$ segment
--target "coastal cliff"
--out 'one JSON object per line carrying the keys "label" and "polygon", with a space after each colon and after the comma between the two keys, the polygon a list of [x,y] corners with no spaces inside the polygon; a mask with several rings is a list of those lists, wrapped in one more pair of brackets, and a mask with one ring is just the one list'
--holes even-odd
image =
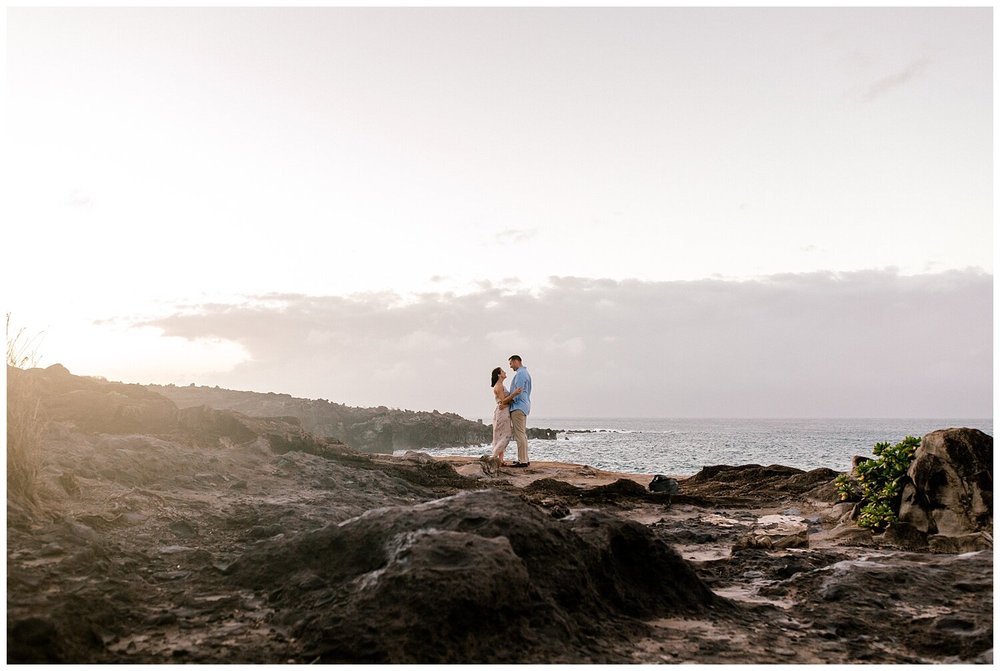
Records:
{"label": "coastal cliff", "polygon": [[[480,444],[492,442],[492,427],[448,412],[423,412],[390,408],[383,406],[370,408],[352,407],[322,399],[313,400],[293,397],[287,394],[238,391],[202,386],[147,385],[146,388],[172,400],[180,409],[202,405],[219,410],[230,410],[254,417],[276,417],[295,418],[305,430],[316,435],[340,441],[355,449],[368,452],[391,453],[395,450],[419,449]],[[554,439],[556,432],[548,429],[529,427],[529,438]]]}

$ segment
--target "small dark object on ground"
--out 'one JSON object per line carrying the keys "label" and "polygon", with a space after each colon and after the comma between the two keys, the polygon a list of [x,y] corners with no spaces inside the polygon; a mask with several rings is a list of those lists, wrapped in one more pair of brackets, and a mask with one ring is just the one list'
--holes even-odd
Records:
{"label": "small dark object on ground", "polygon": [[674,479],[660,474],[656,474],[648,485],[649,491],[656,493],[665,493],[671,496],[679,492],[679,483]]}

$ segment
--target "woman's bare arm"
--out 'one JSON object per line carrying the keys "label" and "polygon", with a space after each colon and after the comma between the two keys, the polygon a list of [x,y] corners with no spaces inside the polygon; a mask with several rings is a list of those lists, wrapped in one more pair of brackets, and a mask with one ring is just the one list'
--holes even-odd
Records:
{"label": "woman's bare arm", "polygon": [[512,399],[521,393],[522,389],[523,388],[519,387],[510,392],[507,396],[503,398],[501,402],[505,405],[508,405]]}

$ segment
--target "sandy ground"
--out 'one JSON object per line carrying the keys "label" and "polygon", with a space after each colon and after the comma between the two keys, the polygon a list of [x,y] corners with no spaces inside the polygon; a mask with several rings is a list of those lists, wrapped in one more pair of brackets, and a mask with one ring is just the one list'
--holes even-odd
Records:
{"label": "sandy ground", "polygon": [[[645,474],[631,474],[606,471],[585,465],[547,461],[532,461],[528,467],[521,468],[503,467],[501,478],[507,480],[515,487],[522,488],[535,481],[545,478],[551,478],[582,487],[592,487],[610,484],[622,478],[633,480],[644,487],[648,485],[653,476]],[[478,457],[454,456],[442,456],[435,459],[452,465],[459,473],[468,477],[481,477],[482,471]]]}

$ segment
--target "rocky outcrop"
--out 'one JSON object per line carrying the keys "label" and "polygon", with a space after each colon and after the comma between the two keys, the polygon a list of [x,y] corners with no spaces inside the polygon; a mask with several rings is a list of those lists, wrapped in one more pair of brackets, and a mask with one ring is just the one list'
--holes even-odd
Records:
{"label": "rocky outcrop", "polygon": [[205,406],[198,406],[181,409],[178,413],[178,422],[180,426],[191,434],[200,444],[220,444],[239,445],[255,439],[258,434],[251,430],[237,413],[212,409]]}
{"label": "rocky outcrop", "polygon": [[[38,511],[12,507],[8,489],[7,538],[7,662],[99,664],[381,662],[535,663],[991,663],[993,640],[993,563],[990,551],[956,554],[899,552],[885,544],[876,552],[821,535],[840,517],[827,518],[833,497],[817,497],[833,473],[753,465],[712,467],[680,484],[679,501],[646,490],[646,480],[561,463],[506,470],[501,478],[466,477],[464,466],[411,451],[402,457],[365,454],[305,431],[300,420],[278,410],[269,418],[194,405],[159,415],[162,400],[94,378],[76,378],[59,369],[25,371],[56,419],[44,428],[44,457],[38,477]],[[123,423],[113,413],[78,422],[81,405],[58,405],[71,389],[126,396],[140,410]]]}
{"label": "rocky outcrop", "polygon": [[315,436],[302,428],[295,417],[250,417],[237,412],[217,410],[202,405],[178,410],[178,423],[181,430],[194,442],[204,445],[219,444],[232,447],[254,441],[263,442],[273,453],[280,454],[296,451],[325,456],[340,454],[349,449],[346,445],[333,439]]}
{"label": "rocky outcrop", "polygon": [[808,471],[781,465],[762,466],[757,464],[746,464],[737,466],[717,465],[706,467],[680,484],[680,493],[674,497],[675,501],[697,503],[707,497],[715,499],[724,498],[736,503],[755,503],[815,492],[825,495],[828,489],[832,492],[832,482],[839,473],[827,468],[820,468]]}
{"label": "rocky outcrop", "polygon": [[240,391],[200,386],[149,385],[151,389],[171,399],[181,409],[203,405],[214,409],[235,411],[251,417],[278,417],[295,418],[304,430],[315,435],[337,440],[359,450],[380,453],[389,453],[398,450],[478,444],[491,441],[491,428],[479,422],[470,421],[452,413],[420,412],[384,407],[364,408],[352,407],[322,399],[303,399],[284,394]]}
{"label": "rocky outcrop", "polygon": [[666,508],[671,504],[671,494],[664,492],[652,492],[630,478],[620,478],[608,484],[589,487],[579,487],[563,481],[551,478],[539,478],[524,487],[522,496],[528,501],[548,509],[554,517],[562,517],[569,514],[569,507],[575,506],[605,504],[629,506],[643,502],[659,504]]}
{"label": "rocky outcrop", "polygon": [[607,653],[594,644],[595,637],[617,628],[642,626],[632,618],[702,613],[730,606],[707,588],[680,556],[642,525],[590,510],[556,520],[512,494],[490,490],[469,492],[418,505],[377,509],[348,521],[289,539],[277,539],[254,547],[231,567],[232,580],[238,585],[271,591],[278,620],[294,623],[294,634],[307,645],[308,655],[327,663],[347,662],[402,663],[550,662],[603,658]]}
{"label": "rocky outcrop", "polygon": [[140,385],[109,382],[102,379],[72,375],[63,365],[56,364],[47,368],[19,369],[8,366],[7,373],[10,378],[17,378],[31,385],[40,402],[40,412],[43,417],[58,421],[72,422],[79,430],[94,433],[123,433],[136,432],[156,434],[170,431],[176,428],[177,408],[170,400]]}
{"label": "rocky outcrop", "polygon": [[7,505],[7,663],[220,664],[404,661],[506,663],[964,663],[993,661],[993,553],[917,554],[882,545],[878,551],[822,536],[840,515],[829,518],[832,497],[816,497],[831,473],[758,466],[710,468],[692,483],[679,483],[688,500],[666,505],[666,493],[648,492],[645,480],[561,463],[506,470],[502,478],[466,477],[462,457],[448,461],[412,451],[402,457],[359,453],[324,439],[308,439],[288,417],[261,418],[201,407],[178,412],[178,430],[160,435],[87,433],[70,421],[52,423],[46,430],[39,491],[45,514],[25,515]]}
{"label": "rocky outcrop", "polygon": [[923,437],[908,471],[899,510],[899,524],[894,533],[906,536],[915,531],[926,535],[930,548],[945,551],[963,551],[992,548],[993,518],[992,483],[993,443],[992,437],[976,429],[954,428],[932,432]]}
{"label": "rocky outcrop", "polygon": [[679,483],[674,479],[661,474],[658,474],[653,477],[647,488],[652,492],[665,493],[669,495],[676,494],[679,490]]}
{"label": "rocky outcrop", "polygon": [[[157,436],[163,438],[181,439],[203,446],[221,445],[231,447],[257,441],[274,453],[281,454],[294,450],[323,456],[333,451],[346,449],[345,445],[329,438],[315,436],[302,428],[296,417],[252,417],[236,412],[214,409],[203,406],[178,408],[171,400],[141,385],[112,382],[99,378],[74,375],[61,365],[56,364],[45,369],[38,368],[25,370],[8,367],[8,375],[29,386],[39,405],[39,413],[42,420],[66,425],[78,431],[92,434]],[[104,443],[117,443],[109,438]]]}
{"label": "rocky outcrop", "polygon": [[[305,431],[342,442],[358,450],[380,453],[391,453],[396,450],[472,445],[492,442],[492,426],[472,421],[453,413],[421,412],[384,407],[364,408],[347,406],[322,399],[302,399],[283,394],[240,391],[200,386],[149,385],[150,389],[171,399],[181,409],[203,405],[215,409],[235,411],[253,417],[295,417]],[[528,438],[555,439],[557,433],[552,429],[528,428]]]}

